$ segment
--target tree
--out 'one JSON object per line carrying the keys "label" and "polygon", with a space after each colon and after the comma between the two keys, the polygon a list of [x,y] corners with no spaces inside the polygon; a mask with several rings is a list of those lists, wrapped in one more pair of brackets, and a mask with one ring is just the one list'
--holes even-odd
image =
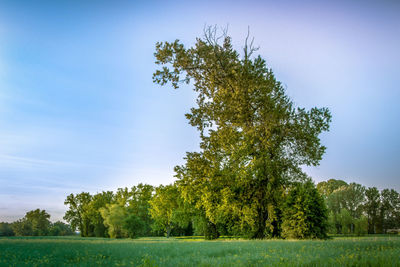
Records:
{"label": "tree", "polygon": [[118,204],[110,204],[105,208],[101,208],[100,211],[102,217],[103,217],[105,225],[108,227],[108,233],[111,238],[116,238],[127,237],[127,234],[124,228],[124,224],[127,216],[127,212],[125,207]]}
{"label": "tree", "polygon": [[95,194],[91,199],[87,206],[86,215],[88,217],[92,230],[93,228],[93,233],[89,234],[98,237],[107,237],[108,233],[106,226],[104,224],[103,217],[101,216],[100,209],[106,207],[106,205],[113,203],[114,199],[114,195],[112,191],[103,191],[103,192]]}
{"label": "tree", "polygon": [[345,186],[349,185],[344,181],[342,180],[330,179],[327,181],[323,181],[317,184],[317,188],[321,195],[325,196],[323,197],[327,197],[330,195],[336,190],[344,186]]}
{"label": "tree", "polygon": [[167,238],[170,236],[172,230],[180,228],[184,229],[188,227],[192,219],[192,215],[190,207],[184,203],[176,184],[173,184],[164,186],[162,185],[156,188],[155,193],[150,202],[151,207],[150,209],[150,213],[154,221],[153,227],[156,231],[160,230],[166,234]]}
{"label": "tree", "polygon": [[364,235],[368,233],[368,218],[363,215],[360,218],[356,219],[354,223],[355,225],[355,229],[354,233],[359,236]]}
{"label": "tree", "polygon": [[353,234],[355,230],[355,223],[362,215],[364,207],[365,195],[365,187],[357,183],[343,184],[344,182],[340,180],[334,180],[332,179],[327,182],[321,182],[318,190],[324,192],[327,194],[325,198],[328,209],[332,212],[330,220],[331,225],[330,229],[336,228],[335,233],[340,233]]}
{"label": "tree", "polygon": [[363,204],[365,200],[365,187],[359,184],[355,183],[350,183],[348,186],[344,187],[343,194],[343,205],[349,212],[351,216],[355,219],[360,218],[362,214],[363,210]]}
{"label": "tree", "polygon": [[400,194],[393,189],[389,190],[390,189],[385,189],[381,191],[381,204],[379,214],[379,222],[381,231],[385,234],[387,229],[394,229],[400,226],[399,216],[400,208]]}
{"label": "tree", "polygon": [[374,234],[377,233],[378,220],[380,203],[380,194],[377,188],[375,187],[371,187],[367,189],[365,193],[366,197],[366,202],[364,207],[367,215],[368,221],[368,233]]}
{"label": "tree", "polygon": [[49,231],[49,235],[52,236],[63,236],[74,235],[74,231],[72,229],[69,225],[59,221],[56,222],[51,224]]}
{"label": "tree", "polygon": [[130,190],[127,188],[119,188],[114,196],[112,204],[107,204],[106,207],[99,208],[102,217],[105,225],[108,229],[108,234],[112,237],[120,238],[121,237],[129,237],[134,238],[138,236],[145,236],[152,235],[152,231],[151,226],[153,221],[150,215],[150,202],[154,191],[154,187],[150,185],[140,183],[136,186],[133,186]]}
{"label": "tree", "polygon": [[136,186],[132,187],[129,193],[129,197],[127,200],[127,210],[128,216],[131,216],[131,222],[141,226],[141,228],[130,228],[132,229],[136,229],[135,235],[142,235],[147,236],[152,235],[152,230],[151,225],[153,224],[153,220],[150,214],[150,201],[152,198],[154,190],[154,187],[150,185],[141,183]]}
{"label": "tree", "polygon": [[32,235],[37,236],[43,236],[48,234],[50,225],[51,224],[49,219],[50,215],[44,210],[43,210],[38,209],[27,212],[25,216],[26,221],[30,223],[31,225],[32,231]]}
{"label": "tree", "polygon": [[32,236],[33,234],[32,227],[31,223],[26,220],[26,218],[22,218],[22,219],[16,221],[12,223],[11,227],[16,236]]}
{"label": "tree", "polygon": [[141,217],[135,214],[131,213],[129,214],[128,214],[123,223],[123,226],[127,234],[127,237],[134,238],[138,237],[139,236],[148,236],[149,230],[148,232],[149,227],[142,219]]}
{"label": "tree", "polygon": [[342,208],[340,212],[337,217],[337,221],[340,226],[341,232],[343,234],[349,234],[353,233],[354,225],[354,220],[349,211],[349,210]]}
{"label": "tree", "polygon": [[27,212],[23,218],[13,223],[12,224],[12,228],[16,236],[43,236],[48,235],[50,227],[50,219],[49,221],[50,215],[44,210],[37,209]]}
{"label": "tree", "polygon": [[73,230],[78,228],[81,236],[91,236],[91,231],[92,233],[93,228],[90,223],[90,219],[88,215],[89,207],[92,197],[89,193],[85,192],[76,195],[70,194],[65,201],[64,204],[70,206],[65,214],[64,219],[69,222]]}
{"label": "tree", "polygon": [[173,185],[169,185],[165,186],[161,185],[155,189],[156,190],[155,194],[150,201],[151,208],[150,209],[150,213],[154,221],[154,225],[156,229],[160,229],[166,233],[168,239],[173,226],[173,213],[178,207],[179,190]]}
{"label": "tree", "polygon": [[12,228],[12,224],[5,222],[0,222],[0,236],[14,236],[15,234]]}
{"label": "tree", "polygon": [[310,180],[305,182],[296,184],[290,188],[283,205],[282,236],[286,238],[294,238],[298,239],[311,238],[326,238],[327,224],[327,210],[323,199],[314,185]]}
{"label": "tree", "polygon": [[[285,92],[284,88],[260,56],[253,57],[254,47],[246,41],[242,57],[233,47],[231,39],[225,32],[218,38],[216,29],[208,28],[203,38],[198,38],[194,47],[186,48],[177,40],[173,42],[156,43],[156,64],[163,66],[153,76],[154,82],[163,85],[170,82],[175,89],[182,83],[192,84],[197,95],[196,104],[186,116],[190,124],[199,130],[201,140],[199,152],[189,152],[186,156],[186,164],[175,168],[178,184],[185,200],[193,204],[206,217],[209,233],[214,233],[218,223],[226,219],[232,228],[239,228],[253,238],[263,238],[269,235],[279,235],[278,227],[279,217],[277,210],[285,187],[291,182],[304,176],[300,167],[304,165],[318,165],[326,148],[320,144],[319,133],[328,130],[331,117],[327,108],[313,108],[307,111],[303,108],[296,108]],[[215,238],[218,233],[210,235]]]}

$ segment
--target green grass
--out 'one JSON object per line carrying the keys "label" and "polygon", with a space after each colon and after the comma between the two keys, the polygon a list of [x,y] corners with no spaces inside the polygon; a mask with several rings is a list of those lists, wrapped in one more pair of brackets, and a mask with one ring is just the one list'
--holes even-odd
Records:
{"label": "green grass", "polygon": [[22,237],[0,238],[0,266],[175,266],[315,266],[400,266],[400,236],[374,236],[372,237],[348,238],[335,238],[326,241],[318,240],[293,241],[277,240],[241,240],[225,239],[213,241],[204,241],[201,237],[181,238],[142,238],[134,240],[128,239],[117,240],[113,239],[69,237]]}

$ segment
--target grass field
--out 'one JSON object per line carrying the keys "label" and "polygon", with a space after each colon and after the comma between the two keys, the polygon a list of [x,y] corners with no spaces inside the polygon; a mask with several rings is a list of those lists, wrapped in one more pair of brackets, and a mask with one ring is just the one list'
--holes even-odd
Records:
{"label": "grass field", "polygon": [[225,239],[213,241],[205,241],[199,238],[142,238],[134,240],[128,239],[119,240],[96,238],[62,237],[23,237],[0,238],[0,266],[400,266],[400,236],[384,237],[336,238],[325,241],[308,240],[304,241],[268,240],[239,240]]}

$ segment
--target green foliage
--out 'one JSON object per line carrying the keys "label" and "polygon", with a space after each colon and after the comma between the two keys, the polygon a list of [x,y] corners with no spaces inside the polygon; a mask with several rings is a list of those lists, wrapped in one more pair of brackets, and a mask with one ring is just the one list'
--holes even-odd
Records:
{"label": "green foliage", "polygon": [[165,186],[161,185],[155,189],[156,190],[155,194],[150,202],[151,207],[150,209],[150,213],[154,221],[153,227],[157,230],[160,230],[166,233],[168,238],[173,226],[174,212],[178,211],[180,194],[176,186],[172,185]]}
{"label": "green foliage", "polygon": [[354,223],[355,229],[354,233],[359,236],[364,235],[368,233],[368,218],[366,216],[362,215],[360,218],[356,219]]}
{"label": "green foliage", "polygon": [[156,231],[160,231],[168,237],[171,233],[182,232],[187,233],[188,228],[192,227],[192,221],[196,215],[192,207],[186,203],[184,201],[180,193],[176,184],[172,184],[165,186],[161,185],[155,189],[155,193],[150,201],[151,208],[150,209],[150,213],[154,221],[153,228]]}
{"label": "green foliage", "polygon": [[81,236],[92,236],[93,227],[90,223],[90,209],[89,205],[93,197],[87,192],[83,192],[78,195],[70,194],[65,201],[64,204],[69,206],[69,208],[66,212],[64,218],[71,226],[74,231],[77,227],[80,232]]}
{"label": "green foliage", "polygon": [[73,235],[74,232],[70,226],[62,222],[58,221],[54,223],[50,223],[50,215],[44,210],[37,209],[27,212],[24,217],[10,224],[6,223],[0,223],[0,235],[10,236],[14,235],[19,236],[60,236]]}
{"label": "green foliage", "polygon": [[198,38],[194,47],[186,48],[178,40],[172,43],[156,43],[156,64],[163,66],[154,73],[153,81],[162,85],[170,82],[174,88],[178,88],[180,82],[192,83],[197,94],[196,105],[186,116],[190,124],[199,130],[201,140],[199,152],[189,152],[186,156],[186,164],[175,168],[179,188],[185,201],[194,205],[200,214],[204,214],[209,222],[207,229],[212,234],[215,225],[223,224],[232,230],[238,230],[254,238],[265,238],[270,232],[274,236],[279,236],[277,208],[282,200],[281,196],[285,186],[304,175],[299,167],[303,165],[318,165],[326,148],[320,144],[319,133],[328,130],[331,117],[328,110],[315,108],[308,111],[302,108],[296,108],[286,94],[283,85],[276,80],[271,70],[267,68],[265,60],[260,57],[251,57],[256,50],[246,42],[243,56],[233,49],[231,38],[224,33],[219,38],[214,30],[210,27],[203,38]]}
{"label": "green foliage", "polygon": [[142,218],[136,215],[131,213],[126,216],[123,222],[123,226],[126,232],[127,236],[131,238],[135,238],[139,236],[145,236],[148,227],[142,219]]}
{"label": "green foliage", "polygon": [[380,194],[377,188],[375,187],[371,187],[367,189],[365,193],[366,197],[365,210],[368,220],[368,233],[377,233],[378,229],[379,214],[380,200]]}
{"label": "green foliage", "polygon": [[133,186],[128,194],[128,198],[126,203],[127,207],[127,215],[133,214],[139,218],[142,223],[142,227],[138,233],[141,233],[141,236],[149,236],[153,235],[152,227],[153,221],[151,217],[150,210],[150,201],[152,198],[154,191],[154,187],[150,185],[141,183],[136,186]]}
{"label": "green foliage", "polygon": [[26,220],[26,218],[22,218],[22,219],[16,221],[12,223],[12,229],[16,236],[31,236],[33,235],[32,231],[32,227],[31,223]]}
{"label": "green foliage", "polygon": [[344,234],[349,234],[353,233],[353,229],[352,228],[354,224],[353,218],[350,213],[347,209],[342,209],[338,215],[338,220],[336,221],[340,224],[341,228],[341,233]]}
{"label": "green foliage", "polygon": [[111,191],[105,191],[92,195],[86,192],[74,195],[70,194],[65,201],[65,205],[68,205],[68,209],[64,217],[65,220],[70,223],[73,229],[78,228],[82,237],[94,236],[99,237],[128,237],[145,236],[152,235],[152,231],[151,226],[153,222],[151,218],[149,210],[150,206],[149,202],[155,189],[150,185],[140,184],[129,189],[127,188],[119,188],[115,194]]}
{"label": "green foliage", "polygon": [[323,199],[314,185],[310,180],[304,183],[297,183],[290,188],[283,205],[282,236],[286,238],[294,238],[298,239],[311,238],[326,238],[327,218],[327,210]]}
{"label": "green foliage", "polygon": [[31,225],[32,231],[32,235],[37,236],[43,236],[48,234],[49,227],[51,223],[50,222],[49,217],[50,219],[50,215],[44,210],[36,209],[37,210],[30,211],[26,213],[25,217],[26,221],[30,223]]}
{"label": "green foliage", "polygon": [[90,228],[90,233],[86,233],[90,236],[103,237],[108,237],[108,232],[101,215],[100,210],[105,207],[109,204],[113,203],[113,198],[114,196],[112,191],[104,191],[93,195],[85,210],[85,217],[87,217],[90,225],[89,230]]}
{"label": "green foliage", "polygon": [[393,229],[400,228],[400,194],[394,190],[384,189],[381,193],[381,204],[379,216],[379,220],[381,231],[386,234],[387,229]]}
{"label": "green foliage", "polygon": [[[327,204],[330,210],[331,210],[336,214],[340,213],[342,209],[346,209],[354,219],[359,218],[363,211],[363,206],[365,199],[365,187],[359,184],[353,183],[343,185],[333,190],[329,195],[325,195]],[[321,192],[321,186],[320,189]]]}
{"label": "green foliage", "polygon": [[49,220],[50,216],[45,210],[36,209],[26,213],[25,217],[17,221],[12,224],[12,229],[16,236],[41,236],[48,235],[50,226],[51,224]]}
{"label": "green foliage", "polygon": [[100,211],[102,218],[103,216],[104,223],[108,228],[108,233],[110,237],[115,238],[127,237],[127,234],[124,228],[124,223],[127,217],[127,212],[126,207],[122,206],[119,204],[112,204],[110,205],[109,205],[105,208],[101,208]]}
{"label": "green foliage", "polygon": [[51,224],[50,228],[49,229],[49,235],[52,236],[65,236],[74,235],[74,231],[72,229],[69,225],[62,222],[61,221],[57,221],[57,222]]}
{"label": "green foliage", "polygon": [[4,222],[0,222],[0,236],[14,236],[15,234],[12,228],[12,225],[9,223]]}
{"label": "green foliage", "polygon": [[327,197],[333,193],[336,190],[344,186],[345,186],[349,185],[344,181],[343,180],[329,179],[328,181],[324,181],[317,184],[317,188],[320,194],[326,197]]}
{"label": "green foliage", "polygon": [[395,229],[400,228],[400,197],[399,193],[392,189],[385,189],[380,192],[377,188],[373,187],[367,189],[363,186],[359,184],[353,183],[348,184],[341,180],[330,179],[326,182],[322,182],[317,185],[319,192],[323,192],[329,212],[329,232],[335,234],[353,234],[360,235],[368,233],[386,233],[387,229]]}

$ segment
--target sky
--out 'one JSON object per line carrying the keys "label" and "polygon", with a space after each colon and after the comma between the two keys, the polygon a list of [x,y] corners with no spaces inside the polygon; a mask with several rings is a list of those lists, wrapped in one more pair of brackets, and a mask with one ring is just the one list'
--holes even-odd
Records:
{"label": "sky", "polygon": [[198,133],[187,122],[184,116],[195,103],[195,95],[188,85],[175,90],[168,86],[161,87],[152,82],[152,74],[158,68],[154,63],[155,42],[179,39],[188,47],[194,44],[196,37],[201,37],[205,25],[228,26],[235,48],[242,50],[248,28],[260,55],[265,59],[296,105],[303,107],[328,107],[333,116],[330,131],[321,135],[321,141],[328,148],[319,166],[303,168],[317,182],[333,178],[362,184],[369,187],[400,189],[400,111],[398,102],[400,98],[400,4],[393,1],[141,1],[19,1],[0,1],[0,221],[13,221],[24,216],[27,211],[38,208],[48,211],[53,221],[62,219],[66,208],[63,203],[67,195],[84,191],[93,193],[136,185],[141,182],[156,185],[174,182],[173,166],[183,164],[186,151],[198,150]]}

